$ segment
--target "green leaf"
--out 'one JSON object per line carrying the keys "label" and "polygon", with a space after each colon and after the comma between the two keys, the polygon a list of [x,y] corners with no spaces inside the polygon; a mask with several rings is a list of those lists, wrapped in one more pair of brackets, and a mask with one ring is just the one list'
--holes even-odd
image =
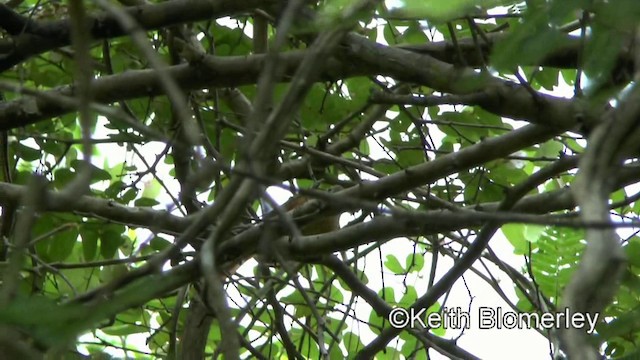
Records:
{"label": "green leaf", "polygon": [[371,83],[368,78],[364,77],[356,77],[346,80],[345,83],[349,92],[349,97],[351,101],[350,107],[354,108],[354,109],[364,105],[368,101],[371,89]]}
{"label": "green leaf", "polygon": [[330,297],[329,295],[330,300],[337,304],[340,304],[344,302],[344,296],[342,292],[335,286],[331,286],[330,291]]}
{"label": "green leaf", "polygon": [[393,255],[387,255],[386,260],[384,264],[386,268],[387,268],[395,274],[403,274],[406,272],[404,268],[402,266],[397,258]]}
{"label": "green leaf", "polygon": [[627,337],[632,336],[640,330],[640,309],[637,308],[625,313],[607,323],[607,322],[602,323],[601,325],[597,327],[598,334],[604,339],[608,339],[615,336],[620,337]]}
{"label": "green leaf", "polygon": [[50,244],[49,245],[48,258],[52,261],[57,262],[61,262],[67,259],[71,254],[76,243],[78,239],[78,228],[74,226],[60,232],[54,236],[49,240]]}
{"label": "green leaf", "polygon": [[[463,112],[444,112],[438,117],[440,122],[438,126],[439,129],[446,134],[461,140],[467,145],[473,144],[490,135],[488,128],[479,127],[475,126],[481,123],[490,123],[495,121],[492,116],[487,115],[486,113],[465,111]],[[486,124],[489,125],[497,125],[495,124]]]}
{"label": "green leaf", "polygon": [[141,196],[142,198],[155,199],[157,198],[160,193],[162,189],[161,185],[155,177],[150,181],[145,183],[144,189]]}
{"label": "green leaf", "polygon": [[536,242],[541,236],[545,230],[546,228],[545,226],[532,224],[526,224],[528,225],[524,225],[524,230],[523,234],[525,239],[530,242]]}
{"label": "green leaf", "polygon": [[391,287],[385,287],[379,291],[378,295],[388,303],[391,304],[395,304],[395,290]]}
{"label": "green leaf", "polygon": [[372,310],[369,315],[368,324],[369,328],[374,334],[379,335],[384,327],[389,325],[385,318],[384,317],[379,315],[373,310]]}
{"label": "green leaf", "polygon": [[400,169],[396,163],[392,161],[384,159],[383,159],[376,161],[376,162],[373,167],[376,170],[381,172],[385,174],[391,174],[399,170]]}
{"label": "green leaf", "polygon": [[[92,173],[92,183],[100,181],[111,181],[111,174],[107,171],[97,167],[91,163],[90,165]],[[86,162],[82,160],[75,159],[70,162],[70,168],[75,170],[74,177],[77,172],[78,174],[85,165],[86,167]]]}
{"label": "green leaf", "polygon": [[[424,350],[423,350],[424,346],[418,342],[418,341],[415,337],[411,337],[407,339],[402,339],[405,340],[405,341],[403,345],[400,350],[401,355],[402,354],[419,354],[424,353]],[[417,359],[417,357],[413,356],[412,359]]]}
{"label": "green leaf", "polygon": [[54,179],[53,183],[54,185],[57,189],[61,189],[70,182],[72,181],[76,174],[69,169],[67,168],[60,168],[54,172]]}
{"label": "green leaf", "polygon": [[364,345],[359,336],[352,332],[349,331],[344,334],[342,341],[342,343],[346,349],[349,354],[351,354],[355,353],[364,347]]}
{"label": "green leaf", "polygon": [[395,27],[390,24],[389,24],[385,26],[384,27],[383,34],[385,41],[389,44],[396,44],[397,42],[397,37],[399,36],[399,32],[397,31]]}
{"label": "green leaf", "polygon": [[408,308],[412,305],[414,304],[418,297],[417,291],[416,290],[414,286],[407,286],[404,294],[400,300],[398,301],[398,305],[404,308]]}
{"label": "green leaf", "polygon": [[121,232],[111,230],[107,230],[100,234],[100,250],[101,254],[104,259],[111,259],[115,257],[116,252],[120,246],[124,243]]}
{"label": "green leaf", "polygon": [[640,268],[640,238],[634,236],[628,242],[624,249],[627,255],[629,263],[630,264]]}
{"label": "green leaf", "polygon": [[72,325],[67,325],[69,321],[75,317],[78,312],[76,307],[63,306],[59,306],[50,299],[38,295],[30,297],[17,299],[8,306],[0,307],[0,317],[2,323],[6,325],[13,325],[17,327],[26,330],[36,339],[42,344],[55,345],[61,345],[67,341],[71,340],[76,335],[75,330]]}
{"label": "green leaf", "polygon": [[396,152],[397,156],[397,160],[401,167],[406,168],[425,162],[425,155],[423,151],[419,150],[406,150],[402,151]]}
{"label": "green leaf", "polygon": [[427,43],[429,40],[426,35],[424,30],[418,21],[412,21],[407,29],[400,38],[402,42],[412,44],[418,44]]}
{"label": "green leaf", "polygon": [[142,319],[144,312],[141,308],[133,308],[125,311],[117,315],[117,321],[123,322],[126,323],[134,323],[138,321],[143,320]]}
{"label": "green leaf", "polygon": [[506,224],[501,227],[502,232],[514,248],[514,254],[519,255],[523,255],[528,254],[529,250],[529,243],[526,239],[524,232],[524,225],[520,224]]}
{"label": "green leaf", "polygon": [[134,203],[135,206],[142,207],[152,207],[159,204],[159,203],[157,200],[145,197],[144,197],[137,199]]}
{"label": "green leaf", "polygon": [[425,261],[424,256],[425,255],[419,254],[409,254],[406,259],[405,264],[405,268],[410,272],[419,272],[423,269]]}
{"label": "green leaf", "polygon": [[15,151],[17,156],[22,159],[26,161],[34,161],[39,159],[42,155],[41,151],[22,144],[23,143],[17,142],[19,143],[15,143]]}
{"label": "green leaf", "polygon": [[370,149],[367,141],[365,140],[364,140],[359,143],[359,149],[363,156],[368,156],[370,155]]}
{"label": "green leaf", "polygon": [[149,244],[151,248],[157,251],[161,251],[173,245],[172,244],[171,242],[163,238],[156,236],[150,241],[150,243]]}
{"label": "green leaf", "polygon": [[560,71],[560,73],[564,82],[568,84],[570,86],[574,86],[577,75],[577,70],[573,69],[564,69]]}
{"label": "green leaf", "polygon": [[320,10],[319,15],[321,19],[320,21],[328,25],[333,23],[341,18],[342,13],[346,10],[351,3],[351,0],[327,0]]}
{"label": "green leaf", "polygon": [[169,342],[169,336],[170,336],[168,332],[158,331],[159,332],[154,332],[152,337],[148,341],[150,349],[156,351],[166,347],[166,346]]}
{"label": "green leaf", "polygon": [[319,350],[316,342],[312,340],[310,336],[309,337],[307,333],[295,328],[290,331],[291,339],[294,343],[299,344],[300,348],[305,350],[305,356],[307,356],[314,359],[319,358]]}
{"label": "green leaf", "polygon": [[130,188],[118,199],[124,204],[126,204],[133,200],[137,196],[138,190],[135,188]]}
{"label": "green leaf", "polygon": [[[599,83],[607,80],[611,70],[617,60],[617,53],[622,46],[625,38],[624,34],[607,26],[597,23],[593,25],[593,33],[586,45],[584,57],[585,58],[584,69],[585,74],[590,78],[592,82]],[[589,88],[585,90],[589,93],[594,93]],[[596,87],[592,84],[590,88]]]}
{"label": "green leaf", "polygon": [[306,301],[301,293],[297,290],[287,296],[283,297],[280,301],[284,304],[289,304],[294,306],[295,312],[294,314],[296,318],[302,318],[308,316],[312,314],[311,308],[308,306]]}
{"label": "green leaf", "polygon": [[83,255],[85,261],[91,261],[95,259],[97,253],[98,243],[98,232],[85,226],[80,228],[80,234],[82,242]]}
{"label": "green leaf", "polygon": [[540,71],[535,74],[535,80],[543,87],[547,90],[552,91],[554,87],[558,86],[558,80],[559,70],[546,68]]}
{"label": "green leaf", "polygon": [[113,181],[110,185],[105,191],[105,195],[109,198],[118,198],[119,193],[125,188],[125,184],[122,181],[118,180],[117,181]]}
{"label": "green leaf", "polygon": [[531,18],[525,19],[525,22],[521,24],[515,24],[512,31],[502,41],[497,42],[491,57],[491,65],[500,71],[510,71],[519,65],[524,64],[532,65],[537,64],[548,54],[568,44],[567,36],[555,28],[550,27],[544,15],[540,13]]}
{"label": "green leaf", "polygon": [[[447,308],[448,307],[442,308],[440,302],[436,302],[429,307],[425,313],[425,320],[429,319],[430,314],[442,312],[442,313],[447,312],[451,309]],[[430,332],[431,332],[438,336],[445,336],[446,332],[445,322],[441,322],[439,327],[430,328]],[[446,315],[440,314],[441,318]],[[427,321],[424,322],[429,325]]]}
{"label": "green leaf", "polygon": [[557,156],[563,152],[564,146],[560,142],[554,141],[547,141],[539,146],[539,147],[536,151],[535,156],[554,158],[559,157]]}

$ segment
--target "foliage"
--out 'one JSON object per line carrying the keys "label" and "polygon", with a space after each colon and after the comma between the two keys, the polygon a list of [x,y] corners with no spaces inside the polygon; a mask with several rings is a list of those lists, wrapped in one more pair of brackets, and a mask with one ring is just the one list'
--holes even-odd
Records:
{"label": "foliage", "polygon": [[[41,358],[46,355],[67,358],[196,358],[224,354],[226,358],[428,358],[437,352],[447,357],[473,358],[473,350],[448,340],[473,336],[442,324],[420,331],[392,328],[388,317],[393,308],[425,309],[422,320],[464,303],[471,310],[475,289],[460,301],[459,291],[471,279],[494,292],[486,299],[502,299],[505,311],[545,314],[573,305],[574,284],[586,278],[578,269],[602,224],[584,223],[596,218],[577,210],[590,201],[575,185],[578,174],[601,174],[608,220],[625,225],[616,230],[626,262],[621,273],[595,279],[591,290],[613,286],[613,295],[603,306],[575,309],[599,312],[599,322],[586,341],[613,359],[634,355],[640,330],[640,239],[633,231],[638,210],[636,125],[622,131],[613,151],[600,143],[599,131],[621,119],[636,117],[636,30],[640,17],[640,4],[633,0],[429,1],[208,1],[202,0],[65,2],[25,0],[0,4],[0,128],[2,135],[0,290],[0,349],[13,358]],[[569,341],[538,328],[558,357],[573,354]],[[275,205],[284,201],[282,189],[304,196],[307,202],[293,210]],[[589,167],[589,152],[605,154],[606,166]],[[342,229],[328,228],[326,220],[341,215]],[[266,40],[270,52],[259,53]]]}

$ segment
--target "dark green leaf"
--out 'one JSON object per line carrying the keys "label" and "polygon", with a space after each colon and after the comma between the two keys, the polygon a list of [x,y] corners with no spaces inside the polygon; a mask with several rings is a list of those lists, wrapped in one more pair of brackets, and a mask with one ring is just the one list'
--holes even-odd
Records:
{"label": "dark green leaf", "polygon": [[98,232],[86,226],[80,227],[80,234],[82,241],[82,245],[83,253],[85,261],[91,261],[95,259],[97,253],[98,243]]}
{"label": "dark green leaf", "polygon": [[120,246],[124,243],[124,241],[120,232],[109,230],[100,233],[100,251],[103,258],[107,259],[111,259],[115,256],[116,252]]}

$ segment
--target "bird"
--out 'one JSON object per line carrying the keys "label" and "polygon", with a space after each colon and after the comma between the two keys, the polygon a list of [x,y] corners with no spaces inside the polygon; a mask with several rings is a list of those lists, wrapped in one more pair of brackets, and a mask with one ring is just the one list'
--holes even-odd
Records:
{"label": "bird", "polygon": [[[332,214],[320,214],[310,214],[310,221],[300,226],[299,231],[302,236],[308,236],[319,235],[335,231],[340,229],[340,213]],[[239,260],[237,259],[226,264],[220,272],[221,278],[226,280],[235,273],[241,264],[250,257],[254,257],[262,266],[271,267],[277,267],[278,265],[271,253],[271,247],[266,243],[261,242],[256,253],[254,253]],[[301,194],[296,194],[279,207],[284,211],[290,213],[301,207],[314,198]],[[269,219],[282,221],[277,212],[272,209],[267,202],[261,200],[261,205],[264,209],[265,219]],[[327,191],[334,192],[339,190],[343,187],[334,186]]]}
{"label": "bird", "polygon": [[[341,214],[320,215],[317,219],[314,219],[308,223],[301,226],[300,231],[303,236],[319,235],[331,232],[340,229],[339,219]],[[311,198],[302,194],[297,194],[282,205],[283,210],[290,212],[306,204]]]}

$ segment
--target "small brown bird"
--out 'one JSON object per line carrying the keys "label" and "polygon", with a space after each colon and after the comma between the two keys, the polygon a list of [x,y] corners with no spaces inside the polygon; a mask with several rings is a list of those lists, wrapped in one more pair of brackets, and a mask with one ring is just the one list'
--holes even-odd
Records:
{"label": "small brown bird", "polygon": [[[340,229],[339,219],[341,214],[334,214],[327,216],[323,216],[308,223],[300,228],[301,233],[305,236],[322,234],[334,231]],[[282,207],[284,210],[289,211],[293,210],[305,204],[305,203],[311,199],[304,195],[298,194],[287,201]]]}
{"label": "small brown bird", "polygon": [[[340,229],[340,213],[329,215],[309,215],[316,217],[308,223],[304,225],[299,229],[301,234],[304,236],[318,235],[331,232]],[[297,194],[281,205],[282,210],[289,212],[294,210],[304,205],[310,198],[301,194]],[[242,259],[226,265],[224,270],[221,271],[220,276],[225,279],[235,272],[237,269],[247,258]],[[276,266],[269,254],[268,256],[268,251],[264,252],[259,250],[255,256],[258,261],[268,266]],[[270,211],[266,213],[269,216],[278,216]],[[340,189],[336,187],[329,190],[331,193]]]}

